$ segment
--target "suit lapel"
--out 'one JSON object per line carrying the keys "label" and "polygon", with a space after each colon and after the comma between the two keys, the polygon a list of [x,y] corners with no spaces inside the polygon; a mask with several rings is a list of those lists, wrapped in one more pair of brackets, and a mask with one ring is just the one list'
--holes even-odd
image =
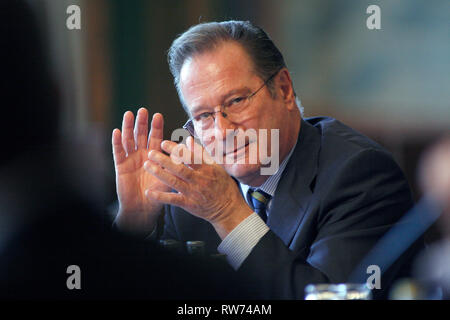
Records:
{"label": "suit lapel", "polygon": [[270,212],[267,223],[271,230],[277,234],[288,247],[295,233],[307,210],[312,193],[310,186],[317,173],[318,159],[318,155],[320,148],[320,134],[317,129],[302,119],[300,131],[296,146],[292,155],[282,175],[278,186],[272,201]]}

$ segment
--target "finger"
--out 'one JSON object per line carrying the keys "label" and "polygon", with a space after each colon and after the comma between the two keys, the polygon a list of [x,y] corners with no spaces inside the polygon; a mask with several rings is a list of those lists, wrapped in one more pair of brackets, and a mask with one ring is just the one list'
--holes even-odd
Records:
{"label": "finger", "polygon": [[161,144],[161,149],[170,155],[171,160],[176,164],[181,164],[183,163],[188,165],[192,163],[191,158],[191,152],[187,149],[185,145],[181,143],[177,143],[172,141],[166,140],[164,140]]}
{"label": "finger", "polygon": [[161,150],[161,145],[160,147],[163,137],[163,130],[164,122],[162,114],[158,113],[155,113],[152,118],[151,129],[148,144],[149,149],[152,150]]}
{"label": "finger", "polygon": [[[173,149],[171,149],[170,155],[170,159],[176,164],[184,164],[189,165],[193,162],[191,161],[192,155],[190,151],[189,151],[185,145],[180,143],[176,145]],[[164,141],[163,144],[161,145],[164,145]]]}
{"label": "finger", "polygon": [[122,126],[122,143],[127,154],[129,154],[135,151],[135,145],[133,132],[134,122],[134,116],[132,112],[128,111],[124,114]]}
{"label": "finger", "polygon": [[162,150],[170,154],[173,152],[174,148],[176,148],[179,144],[173,141],[168,140],[164,140],[163,142],[162,140],[161,146]]}
{"label": "finger", "polygon": [[126,153],[123,147],[122,142],[122,137],[121,133],[119,129],[114,129],[112,135],[112,140],[113,156],[115,165],[118,165],[125,161],[126,157]]}
{"label": "finger", "polygon": [[[209,165],[216,164],[214,160],[209,154],[203,146],[202,146],[196,142],[195,141],[192,137],[188,137],[186,141],[187,146],[189,150],[195,155],[194,164],[211,164]],[[200,157],[200,161],[199,163],[199,159]]]}
{"label": "finger", "polygon": [[147,197],[162,203],[164,203],[180,207],[185,207],[187,203],[187,199],[186,198],[183,194],[179,193],[168,192],[152,191],[146,190],[145,194],[146,194]]}
{"label": "finger", "polygon": [[141,149],[146,149],[147,147],[148,129],[148,112],[146,108],[140,108],[137,114],[136,121],[134,129],[134,136],[136,145],[138,150]]}
{"label": "finger", "polygon": [[194,174],[193,170],[189,168],[182,164],[176,163],[169,157],[158,151],[153,150],[149,152],[148,159],[158,164],[162,167],[168,170],[173,174],[187,182],[193,182]]}
{"label": "finger", "polygon": [[189,188],[186,182],[181,179],[172,173],[158,165],[150,162],[149,160],[144,163],[144,169],[151,174],[157,178],[168,186],[180,192],[184,193],[188,192]]}
{"label": "finger", "polygon": [[190,137],[188,137],[187,146],[183,144],[179,144],[172,141],[164,140],[161,145],[162,146],[162,150],[168,153],[173,161],[178,164],[182,162],[183,163],[190,166],[192,168],[196,168],[200,165],[203,164],[202,159],[202,153],[204,152],[203,147],[197,144],[195,147],[192,143],[188,142],[194,140]]}

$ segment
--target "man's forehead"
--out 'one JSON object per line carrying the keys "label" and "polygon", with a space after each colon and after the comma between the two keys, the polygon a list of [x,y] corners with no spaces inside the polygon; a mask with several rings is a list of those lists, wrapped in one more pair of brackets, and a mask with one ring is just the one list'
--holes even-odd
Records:
{"label": "man's forehead", "polygon": [[250,59],[244,49],[238,44],[230,43],[223,44],[223,46],[195,56],[185,61],[181,70],[179,83],[182,94],[186,104],[193,107],[208,104],[208,98],[218,98],[232,90],[248,85],[249,79],[255,76]]}
{"label": "man's forehead", "polygon": [[215,48],[186,59],[180,71],[180,84],[183,86],[195,86],[198,82],[207,81],[212,81],[222,79],[227,76],[236,77],[251,76],[253,68],[252,67],[253,65],[248,55],[241,45],[233,42],[227,42]]}

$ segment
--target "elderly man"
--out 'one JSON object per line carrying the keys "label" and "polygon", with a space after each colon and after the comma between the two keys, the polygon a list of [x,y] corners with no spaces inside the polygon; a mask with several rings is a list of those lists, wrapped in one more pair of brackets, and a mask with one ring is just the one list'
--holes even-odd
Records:
{"label": "elderly man", "polygon": [[[186,129],[201,142],[201,147],[190,137],[182,157],[177,156],[180,147],[174,142],[162,140],[163,118],[161,114],[154,114],[148,138],[148,111],[140,108],[135,122],[132,112],[125,112],[122,130],[114,129],[112,138],[118,196],[120,205],[116,223],[119,228],[147,235],[151,234],[161,213],[165,214],[164,237],[186,240],[204,240],[208,251],[218,251],[227,255],[228,262],[240,272],[250,274],[260,281],[254,297],[273,298],[301,298],[307,283],[332,282],[345,282],[355,267],[370,249],[412,204],[409,187],[401,171],[387,151],[372,141],[334,119],[325,117],[304,118],[282,55],[264,31],[248,22],[228,21],[199,24],[189,29],[174,41],[169,52],[169,64],[183,106],[189,117]],[[262,156],[262,148],[276,149],[280,164],[273,174],[263,174],[263,169],[268,167],[267,159]],[[402,260],[392,270],[383,270],[382,289],[386,289],[393,277],[402,267]],[[206,148],[205,162],[194,162],[193,150]],[[267,137],[245,135],[251,129],[257,132],[265,130]],[[256,161],[251,161],[252,151],[258,150]]]}

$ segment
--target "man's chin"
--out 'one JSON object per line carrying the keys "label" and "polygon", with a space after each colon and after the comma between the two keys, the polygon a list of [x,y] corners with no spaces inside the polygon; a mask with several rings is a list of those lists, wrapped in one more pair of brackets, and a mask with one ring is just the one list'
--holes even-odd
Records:
{"label": "man's chin", "polygon": [[258,164],[224,164],[222,165],[229,175],[235,178],[241,182],[245,184],[252,180],[256,177],[260,175],[260,165]]}

